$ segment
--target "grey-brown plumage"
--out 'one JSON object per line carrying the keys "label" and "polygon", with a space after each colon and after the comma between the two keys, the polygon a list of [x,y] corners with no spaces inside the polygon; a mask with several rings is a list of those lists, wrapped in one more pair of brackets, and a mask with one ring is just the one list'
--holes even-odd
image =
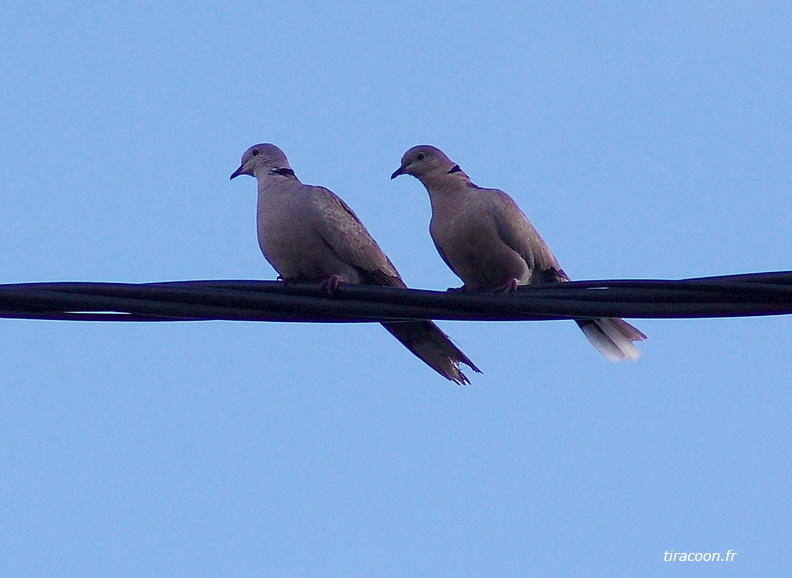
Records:
{"label": "grey-brown plumage", "polygon": [[[231,175],[231,179],[243,174],[256,177],[258,184],[257,224],[259,246],[263,254],[286,282],[293,280],[310,280],[322,282],[332,291],[338,283],[365,284],[406,287],[395,267],[353,212],[342,199],[326,188],[302,184],[294,174],[284,153],[271,143],[251,146],[243,155],[240,167]],[[418,321],[381,323],[385,328],[412,352],[444,377],[459,384],[466,384],[470,381],[459,368],[461,362],[477,372],[481,372],[464,353],[431,321]]]}
{"label": "grey-brown plumage", "polygon": [[[478,291],[512,291],[519,285],[570,281],[545,242],[513,199],[503,191],[477,187],[464,172],[439,149],[428,144],[410,148],[402,158],[401,165],[391,177],[408,174],[419,179],[428,191],[432,210],[430,234],[443,260],[465,282],[461,290]],[[618,318],[576,319],[584,333],[598,350],[610,360],[635,359],[641,354],[633,342],[643,340],[647,337],[635,327]]]}

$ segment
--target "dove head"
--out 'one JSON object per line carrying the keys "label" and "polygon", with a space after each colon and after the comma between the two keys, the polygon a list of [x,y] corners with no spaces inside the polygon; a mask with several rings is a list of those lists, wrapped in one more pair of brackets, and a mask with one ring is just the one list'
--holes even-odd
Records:
{"label": "dove head", "polygon": [[439,177],[461,171],[458,166],[452,161],[438,148],[428,145],[419,145],[408,150],[403,156],[401,161],[401,165],[391,176],[392,179],[403,174],[408,174],[417,178],[422,181]]}
{"label": "dove head", "polygon": [[246,150],[242,157],[240,167],[231,175],[231,179],[243,174],[245,175],[256,176],[274,172],[278,172],[278,174],[293,174],[285,154],[277,146],[267,143],[260,143],[252,146]]}

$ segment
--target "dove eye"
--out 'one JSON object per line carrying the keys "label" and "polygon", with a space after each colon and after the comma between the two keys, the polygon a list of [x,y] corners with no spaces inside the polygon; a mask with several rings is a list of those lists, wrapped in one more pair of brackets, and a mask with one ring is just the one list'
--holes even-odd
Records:
{"label": "dove eye", "polygon": [[258,149],[254,149],[251,153],[252,156],[257,156],[259,154],[259,150]]}
{"label": "dove eye", "polygon": [[421,152],[419,153],[418,153],[416,157],[418,161],[419,160],[423,160],[425,157],[425,153]]}

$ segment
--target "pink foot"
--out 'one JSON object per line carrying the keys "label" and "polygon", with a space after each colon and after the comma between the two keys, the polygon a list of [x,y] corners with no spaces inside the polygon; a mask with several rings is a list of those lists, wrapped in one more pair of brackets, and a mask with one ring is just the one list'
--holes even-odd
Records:
{"label": "pink foot", "polygon": [[329,296],[333,296],[341,282],[340,275],[334,274],[320,282],[320,288],[325,290]]}
{"label": "pink foot", "polygon": [[503,285],[499,287],[495,290],[496,293],[500,293],[509,294],[514,293],[519,285],[517,278],[512,278],[507,282]]}

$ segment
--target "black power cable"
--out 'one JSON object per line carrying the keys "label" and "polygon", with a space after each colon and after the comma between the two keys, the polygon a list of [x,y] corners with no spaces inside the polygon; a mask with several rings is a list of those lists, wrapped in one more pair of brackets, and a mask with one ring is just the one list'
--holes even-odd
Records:
{"label": "black power cable", "polygon": [[511,295],[444,292],[362,285],[341,285],[331,297],[316,284],[298,284],[287,286],[275,281],[187,281],[138,284],[76,282],[33,283],[0,285],[0,317],[26,319],[113,321],[160,321],[227,320],[311,322],[365,322],[418,319],[497,321],[540,320],[597,317],[677,318],[729,317],[792,314],[792,271],[674,280],[633,280],[581,281],[520,288]]}

